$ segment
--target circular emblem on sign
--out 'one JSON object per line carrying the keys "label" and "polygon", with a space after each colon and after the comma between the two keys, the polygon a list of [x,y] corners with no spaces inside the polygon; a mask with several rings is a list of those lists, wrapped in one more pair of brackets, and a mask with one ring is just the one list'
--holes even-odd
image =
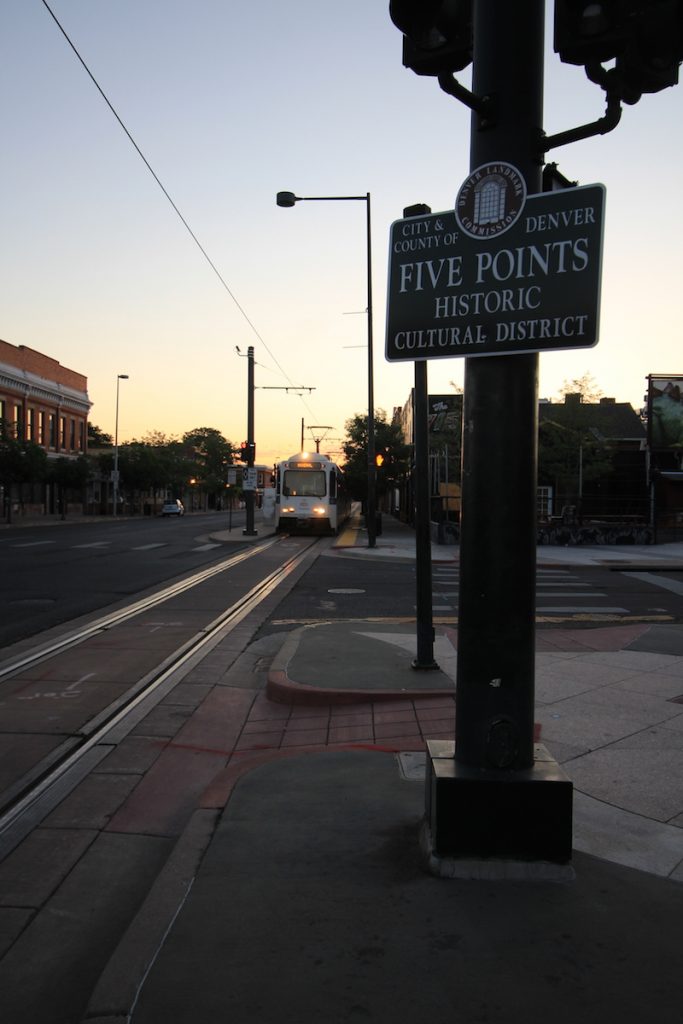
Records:
{"label": "circular emblem on sign", "polygon": [[526,200],[526,184],[520,172],[513,165],[503,162],[492,162],[480,166],[473,171],[460,188],[455,205],[456,218],[463,232],[474,238],[490,238],[504,233],[515,223],[521,214]]}

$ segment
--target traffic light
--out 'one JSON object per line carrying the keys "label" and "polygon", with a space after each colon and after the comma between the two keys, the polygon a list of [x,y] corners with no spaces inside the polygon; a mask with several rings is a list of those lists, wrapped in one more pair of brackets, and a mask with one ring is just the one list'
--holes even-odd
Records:
{"label": "traffic light", "polygon": [[255,458],[255,443],[253,442],[244,441],[240,445],[240,461],[246,463],[253,462]]}
{"label": "traffic light", "polygon": [[390,16],[395,25],[404,33],[403,46],[403,64],[419,75],[437,76],[443,73],[452,73],[468,66],[472,60],[472,41],[471,0],[390,0]]}
{"label": "traffic light", "polygon": [[629,104],[637,103],[643,93],[653,93],[678,83],[678,67],[683,57],[683,0],[604,0],[600,3],[589,3],[584,0],[555,0],[554,48],[563,62],[593,67],[615,60],[614,68],[602,69],[601,78],[593,78],[619,99]]}
{"label": "traffic light", "polygon": [[622,97],[626,103],[636,103],[642,93],[654,93],[677,84],[679,77],[679,65],[683,56],[683,3],[670,1],[645,5],[647,9],[639,23],[637,31],[623,54],[617,58],[615,71],[623,85]]}
{"label": "traffic light", "polygon": [[642,6],[642,0],[604,0],[600,3],[589,3],[584,0],[555,0],[554,35],[554,48],[563,62],[580,65],[610,61],[624,52],[632,33],[632,26],[637,7]]}

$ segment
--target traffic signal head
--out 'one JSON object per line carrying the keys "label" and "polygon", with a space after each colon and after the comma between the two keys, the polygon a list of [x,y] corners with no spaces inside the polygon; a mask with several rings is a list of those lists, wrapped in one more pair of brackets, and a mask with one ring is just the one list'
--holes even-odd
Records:
{"label": "traffic signal head", "polygon": [[461,70],[472,62],[472,45],[471,0],[389,0],[390,16],[395,25],[404,33],[403,46],[403,65],[421,75],[436,76]]}
{"label": "traffic signal head", "polygon": [[680,62],[683,57],[683,3],[670,1],[650,4],[647,16],[642,18],[637,31],[624,52],[616,61],[615,73],[622,85],[622,97],[626,103],[635,103],[643,93],[654,93],[678,83]]}
{"label": "traffic signal head", "polygon": [[247,463],[254,460],[255,456],[255,443],[245,441],[240,444],[239,455],[240,461]]}
{"label": "traffic signal head", "polygon": [[605,0],[599,3],[590,3],[585,0],[555,0],[554,37],[554,48],[564,63],[584,65],[612,60],[624,51],[632,31],[632,22],[637,4],[632,0]]}
{"label": "traffic signal head", "polygon": [[603,0],[599,3],[589,3],[584,0],[555,0],[554,48],[563,62],[587,66],[598,65],[614,60],[615,66],[605,73],[606,86],[618,99],[630,104],[636,103],[644,92],[653,93],[677,84],[679,64],[683,58],[683,0]]}

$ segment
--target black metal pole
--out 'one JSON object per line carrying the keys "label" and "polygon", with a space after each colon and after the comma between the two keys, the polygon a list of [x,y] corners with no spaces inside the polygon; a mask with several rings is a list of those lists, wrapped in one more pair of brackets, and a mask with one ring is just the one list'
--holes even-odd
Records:
{"label": "black metal pole", "polygon": [[415,361],[414,418],[415,533],[416,541],[416,627],[417,655],[412,664],[413,669],[435,669],[439,667],[434,659],[434,632],[432,614],[432,577],[431,554],[428,419],[428,384],[427,361]]}
{"label": "black metal pole", "polygon": [[[368,537],[368,547],[373,548],[376,542],[376,478],[375,447],[374,394],[372,268],[371,227],[371,194],[348,196],[320,196],[300,197],[289,191],[279,191],[276,197],[277,205],[286,208],[290,208],[300,201],[364,201],[366,205],[367,261],[367,316],[368,402],[367,453],[367,480],[366,525]],[[303,419],[302,421],[302,450],[303,448]]]}
{"label": "black metal pole", "polygon": [[[254,465],[254,387],[254,346],[248,346],[248,417],[247,432],[248,454],[247,468],[253,469]],[[253,489],[245,490],[246,528],[242,534],[246,536],[252,536],[257,535],[254,526],[254,516],[255,494]]]}
{"label": "black metal pole", "polygon": [[[533,765],[535,612],[537,400],[538,355],[520,355],[466,359],[463,428],[462,512],[455,761],[481,769],[522,769]],[[472,114],[471,170],[489,161],[507,161],[523,174],[530,194],[541,192],[544,0],[528,0],[523,4],[502,4],[492,0],[474,0],[474,52],[473,93],[495,98],[496,116],[493,124],[484,124],[477,113]]]}
{"label": "black metal pole", "polygon": [[367,521],[368,547],[373,549],[376,545],[376,485],[374,395],[373,336],[372,268],[371,237],[371,197],[368,191],[366,199],[367,257],[367,307],[368,389],[368,482],[367,505]]}

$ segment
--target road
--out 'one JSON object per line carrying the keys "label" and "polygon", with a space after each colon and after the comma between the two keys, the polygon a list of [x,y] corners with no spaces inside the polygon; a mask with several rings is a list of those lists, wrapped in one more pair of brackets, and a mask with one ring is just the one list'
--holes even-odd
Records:
{"label": "road", "polygon": [[[540,566],[537,571],[537,623],[540,629],[545,626],[598,624],[612,621],[683,622],[683,572],[680,566],[666,571],[630,566],[626,559],[623,567],[581,566]],[[271,623],[274,629],[290,629],[296,624],[322,618],[332,619],[385,617],[392,618],[414,618],[416,613],[416,581],[414,563],[345,557],[340,551],[318,559],[301,584],[284,599]],[[459,601],[459,568],[457,562],[434,562],[432,570],[432,610],[435,623],[454,624],[457,620]],[[510,602],[514,601],[514,581],[510,582]]]}
{"label": "road", "polygon": [[[66,522],[40,526],[2,527],[0,536],[0,647],[101,608],[210,563],[225,553],[225,546],[211,539],[211,534],[228,529],[228,514],[223,512],[189,515],[179,518],[152,518]],[[233,512],[232,526],[237,542],[243,528],[245,512]]]}
{"label": "road", "polygon": [[[0,534],[0,648],[43,630],[107,606],[209,564],[223,556],[226,548],[214,536],[228,528],[227,512],[189,515],[179,519],[153,518],[66,523],[50,526],[3,528]],[[683,573],[678,569],[651,571],[629,567],[626,549],[623,567],[568,566],[542,567],[537,573],[537,613],[539,624],[600,622],[610,618],[636,617],[644,621],[683,621]],[[321,617],[338,618],[360,616],[410,617],[415,615],[415,571],[413,563],[370,561],[335,556],[321,560],[306,581],[286,602],[277,618],[276,629],[290,628],[290,622]],[[445,561],[433,565],[433,613],[436,621],[452,621],[457,617],[459,578],[458,563]],[[240,545],[245,513],[233,513],[231,551]]]}

